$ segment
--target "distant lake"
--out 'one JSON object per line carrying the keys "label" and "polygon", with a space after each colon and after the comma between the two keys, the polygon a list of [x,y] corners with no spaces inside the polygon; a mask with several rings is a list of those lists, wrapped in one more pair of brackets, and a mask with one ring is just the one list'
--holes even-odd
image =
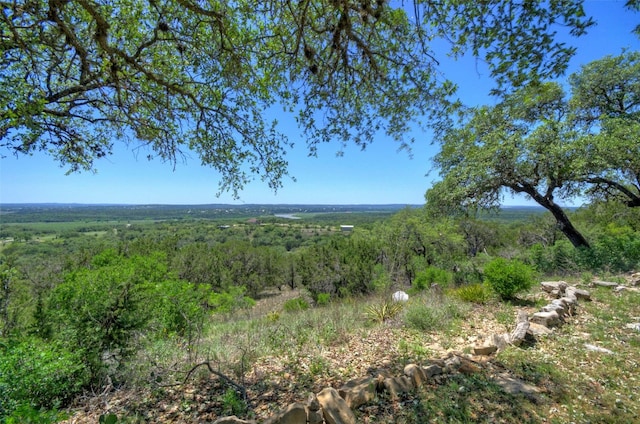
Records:
{"label": "distant lake", "polygon": [[274,214],[275,218],[276,217],[288,219],[301,219],[300,217],[296,216],[293,214]]}

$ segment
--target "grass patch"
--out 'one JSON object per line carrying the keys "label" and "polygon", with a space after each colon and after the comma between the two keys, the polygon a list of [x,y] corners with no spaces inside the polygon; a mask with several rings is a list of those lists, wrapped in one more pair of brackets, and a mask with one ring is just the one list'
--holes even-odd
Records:
{"label": "grass patch", "polygon": [[443,331],[449,328],[455,321],[465,317],[469,309],[465,305],[454,299],[443,297],[423,297],[411,302],[407,307],[403,316],[403,321],[407,327],[418,330],[425,331]]}

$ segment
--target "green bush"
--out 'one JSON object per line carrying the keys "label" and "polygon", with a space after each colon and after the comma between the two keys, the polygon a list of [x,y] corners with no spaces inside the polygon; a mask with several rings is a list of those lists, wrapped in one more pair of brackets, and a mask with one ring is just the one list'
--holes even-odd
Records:
{"label": "green bush", "polygon": [[209,298],[209,304],[216,313],[230,313],[237,310],[250,308],[254,306],[256,302],[250,297],[245,295],[247,289],[243,286],[231,286],[225,291],[217,293],[212,293]]}
{"label": "green bush", "polygon": [[418,272],[412,283],[412,287],[415,292],[423,291],[431,287],[432,284],[436,283],[442,286],[447,286],[451,280],[451,273],[436,267],[428,267],[426,270]]}
{"label": "green bush", "polygon": [[207,314],[207,310],[204,306],[211,296],[210,286],[200,285],[196,287],[191,283],[180,280],[170,280],[157,283],[154,290],[155,294],[154,297],[158,303],[158,306],[153,313],[160,324],[163,333],[170,333],[182,336],[192,333],[198,329],[202,328],[204,320]]}
{"label": "green bush", "polygon": [[292,312],[305,310],[309,308],[309,305],[307,301],[301,297],[290,299],[284,303],[283,307],[286,312]]}
{"label": "green bush", "polygon": [[485,265],[484,274],[485,280],[491,289],[503,299],[511,299],[517,294],[531,288],[534,282],[533,277],[533,269],[529,266],[517,260],[507,260],[503,258],[496,258]]}
{"label": "green bush", "polygon": [[15,342],[10,342],[5,345],[0,345],[0,422],[8,421],[10,416],[16,422],[42,422],[41,418],[56,414],[45,412],[65,403],[77,395],[88,382],[89,372],[83,363],[80,351],[70,351],[60,344],[48,343],[35,338]]}
{"label": "green bush", "polygon": [[117,364],[135,350],[135,335],[142,331],[149,331],[149,325],[162,308],[158,308],[159,299],[156,295],[156,284],[166,279],[166,268],[158,256],[124,258],[114,257],[111,251],[106,251],[94,258],[91,269],[80,269],[65,275],[65,281],[54,288],[48,303],[53,333],[61,340],[65,340],[72,349],[82,350],[85,363],[89,365],[95,379],[101,378],[106,369],[104,361],[105,354],[116,361],[112,366]]}
{"label": "green bush", "polygon": [[470,284],[462,286],[452,291],[451,294],[455,297],[463,301],[481,304],[485,303],[490,299],[490,295],[487,289],[486,285],[477,283],[475,284]]}
{"label": "green bush", "polygon": [[319,306],[325,306],[329,304],[331,297],[332,296],[328,293],[318,293],[316,303]]}
{"label": "green bush", "polygon": [[68,418],[68,414],[58,411],[55,407],[50,410],[43,408],[35,408],[28,404],[23,404],[13,411],[6,419],[5,424],[53,424]]}

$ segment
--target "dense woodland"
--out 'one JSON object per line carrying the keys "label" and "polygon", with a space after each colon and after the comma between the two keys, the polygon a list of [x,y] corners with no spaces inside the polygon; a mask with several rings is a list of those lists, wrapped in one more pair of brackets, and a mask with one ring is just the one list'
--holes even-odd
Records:
{"label": "dense woodland", "polygon": [[[411,208],[300,213],[300,219],[277,218],[272,214],[247,217],[243,211],[220,218],[176,219],[172,210],[153,207],[145,208],[154,219],[140,220],[140,214],[123,207],[94,207],[90,217],[82,207],[41,209],[3,210],[2,225],[0,324],[2,356],[0,390],[0,415],[24,414],[24,408],[61,408],[86,389],[131,384],[129,360],[160,338],[187,346],[212,322],[230,316],[234,311],[249,310],[264,292],[300,288],[315,307],[397,289],[419,292],[436,283],[447,290],[482,286],[484,267],[498,257],[523,265],[538,276],[574,276],[589,273],[620,273],[640,267],[640,210],[603,202],[574,210],[569,216],[592,243],[590,248],[574,248],[561,232],[550,214],[535,208],[505,209],[505,213],[453,218],[434,217],[423,207]],[[355,226],[351,232],[342,232],[339,225],[347,223]],[[117,210],[112,221],[96,219]],[[25,222],[25,216],[37,217],[35,222]],[[75,212],[78,220],[69,219]]]}

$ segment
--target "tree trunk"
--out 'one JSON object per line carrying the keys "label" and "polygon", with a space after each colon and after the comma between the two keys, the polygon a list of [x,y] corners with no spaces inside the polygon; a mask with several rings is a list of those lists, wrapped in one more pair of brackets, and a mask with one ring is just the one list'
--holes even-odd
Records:
{"label": "tree trunk", "polygon": [[553,202],[551,202],[551,206],[546,208],[552,213],[552,215],[556,218],[559,228],[562,232],[576,248],[584,247],[585,248],[590,248],[588,241],[584,237],[572,224],[567,216],[561,208]]}
{"label": "tree trunk", "polygon": [[539,204],[550,211],[556,220],[559,228],[562,232],[576,248],[591,248],[588,242],[580,232],[575,228],[562,208],[555,203],[551,198],[543,196],[536,192],[526,192]]}

